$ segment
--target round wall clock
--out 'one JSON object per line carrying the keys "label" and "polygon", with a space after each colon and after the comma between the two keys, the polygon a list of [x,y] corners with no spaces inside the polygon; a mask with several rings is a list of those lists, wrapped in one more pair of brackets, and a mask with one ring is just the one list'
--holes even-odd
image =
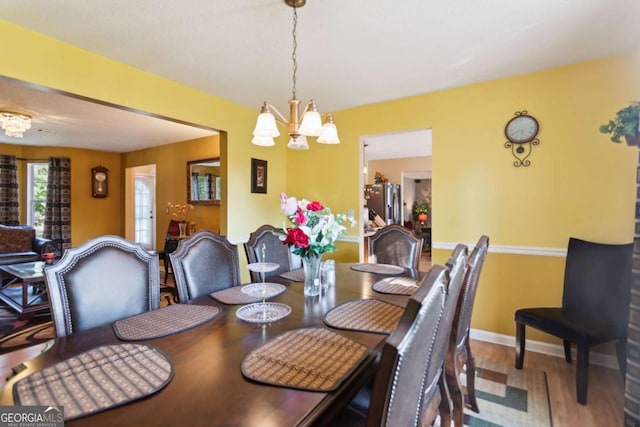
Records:
{"label": "round wall clock", "polygon": [[104,198],[108,196],[108,176],[109,170],[103,166],[99,166],[91,169],[92,191],[92,196],[95,198]]}
{"label": "round wall clock", "polygon": [[533,116],[528,115],[526,111],[516,112],[516,117],[510,119],[505,128],[505,135],[510,142],[517,144],[522,144],[530,141],[534,139],[538,133],[539,129],[539,123]]}

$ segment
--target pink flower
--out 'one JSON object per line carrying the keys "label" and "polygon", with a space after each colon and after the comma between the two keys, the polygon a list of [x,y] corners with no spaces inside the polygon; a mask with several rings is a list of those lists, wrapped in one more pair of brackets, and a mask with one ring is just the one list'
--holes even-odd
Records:
{"label": "pink flower", "polygon": [[313,201],[308,204],[307,205],[307,210],[315,212],[321,211],[325,209],[325,208],[320,202],[316,201]]}
{"label": "pink flower", "polygon": [[302,210],[303,209],[299,209],[296,214],[295,217],[295,223],[297,223],[299,225],[306,225],[307,221],[307,218],[305,214]]}
{"label": "pink flower", "polygon": [[283,191],[281,194],[281,209],[285,215],[290,216],[297,212],[298,207],[297,205],[297,201],[295,197],[288,197]]}
{"label": "pink flower", "polygon": [[286,244],[292,244],[297,247],[305,248],[309,247],[309,241],[308,237],[304,232],[304,231],[298,228],[292,228],[287,231],[287,235],[283,243]]}

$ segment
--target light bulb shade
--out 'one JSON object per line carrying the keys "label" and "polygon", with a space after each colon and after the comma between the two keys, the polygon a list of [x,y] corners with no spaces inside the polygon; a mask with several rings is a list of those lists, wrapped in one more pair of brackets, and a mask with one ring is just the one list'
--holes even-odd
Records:
{"label": "light bulb shade", "polygon": [[31,128],[31,117],[23,114],[10,112],[0,112],[0,122],[3,130],[5,130],[5,134],[10,137],[22,138],[25,131]]}
{"label": "light bulb shade", "polygon": [[275,118],[273,114],[269,112],[265,112],[259,114],[257,121],[256,126],[252,134],[257,137],[269,137],[271,138],[280,136],[276,123]]}
{"label": "light bulb shade", "polygon": [[300,126],[298,131],[301,135],[317,137],[321,135],[322,131],[322,123],[320,113],[316,111],[307,111],[304,115]]}
{"label": "light bulb shade", "polygon": [[302,135],[300,135],[295,138],[292,136],[288,144],[288,147],[292,149],[299,150],[307,150],[310,148],[309,147],[306,136]]}
{"label": "light bulb shade", "polygon": [[340,143],[337,132],[337,129],[334,123],[325,123],[322,127],[322,133],[317,140],[317,142],[327,144],[336,144]]}
{"label": "light bulb shade", "polygon": [[254,144],[259,146],[263,146],[267,147],[276,145],[275,144],[275,140],[271,137],[262,137],[256,136],[250,141]]}

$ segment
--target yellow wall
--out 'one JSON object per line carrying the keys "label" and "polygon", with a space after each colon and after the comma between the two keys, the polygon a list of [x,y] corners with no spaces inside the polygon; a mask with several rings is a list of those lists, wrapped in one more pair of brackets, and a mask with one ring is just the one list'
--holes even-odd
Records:
{"label": "yellow wall", "polygon": [[[175,204],[185,204],[187,200],[187,161],[220,156],[220,148],[219,135],[212,136],[139,150],[123,154],[123,168],[135,167],[150,164],[156,164],[156,202],[157,210],[156,223],[157,249],[162,249],[168,225],[172,215],[164,213],[168,202]],[[194,205],[194,209],[189,213],[188,220],[196,223],[197,229],[208,229],[216,232],[220,231],[220,206],[212,205]]]}
{"label": "yellow wall", "polygon": [[[15,41],[3,47],[3,54],[13,60],[0,62],[0,75],[110,103],[125,106],[129,108],[225,131],[221,138],[221,170],[233,191],[224,191],[225,197],[221,204],[221,231],[233,239],[245,237],[262,223],[281,223],[282,218],[279,209],[279,192],[285,188],[285,150],[283,145],[270,149],[250,144],[258,107],[254,111],[210,94],[204,93],[34,32],[0,19],[0,38]],[[250,160],[251,156],[268,161],[268,194],[250,194]]]}
{"label": "yellow wall", "polygon": [[[489,234],[493,248],[488,257],[479,288],[472,327],[509,335],[514,333],[513,313],[518,308],[537,305],[559,305],[561,300],[564,258],[555,256],[546,249],[565,249],[570,236],[605,242],[630,242],[633,237],[637,149],[611,143],[607,135],[600,134],[597,129],[631,100],[640,98],[640,48],[628,54],[382,103],[334,113],[343,144],[326,149],[314,146],[314,168],[304,162],[301,155],[288,162],[289,187],[301,192],[312,188],[318,194],[326,193],[330,203],[346,209],[358,204],[361,196],[356,184],[360,178],[358,163],[361,153],[359,141],[362,136],[423,128],[433,128],[433,204],[440,214],[433,221],[433,240],[437,247],[446,248],[458,242],[474,244],[481,234]],[[529,168],[514,168],[510,152],[504,146],[504,125],[518,110],[526,110],[540,121],[540,145],[534,148]],[[434,261],[443,263],[451,249],[436,249],[433,253]],[[531,331],[530,338],[553,341],[547,336]],[[545,256],[534,255],[538,248]]]}
{"label": "yellow wall", "polygon": [[[474,243],[482,233],[490,235],[492,244],[480,285],[472,326],[500,333],[513,334],[513,313],[516,308],[534,305],[558,304],[562,283],[563,257],[518,255],[514,248],[565,248],[569,236],[608,242],[627,242],[632,239],[635,196],[636,149],[611,143],[597,129],[631,100],[640,98],[640,47],[632,53],[343,111],[333,112],[342,143],[336,146],[311,143],[310,152],[287,151],[285,136],[280,137],[275,148],[256,147],[249,143],[256,112],[10,24],[0,20],[0,37],[15,41],[3,47],[3,53],[13,60],[0,62],[0,75],[6,76],[153,113],[227,131],[221,137],[222,174],[228,178],[221,214],[222,231],[232,238],[244,237],[261,223],[282,224],[278,196],[281,190],[300,198],[317,199],[337,212],[359,211],[362,196],[361,151],[360,138],[365,135],[433,128],[433,202],[439,213],[433,224],[433,241],[442,246],[459,242]],[[534,149],[529,168],[513,168],[510,152],[504,148],[504,126],[516,111],[526,109],[540,121],[540,145]],[[250,157],[268,160],[268,194],[250,194]],[[356,243],[340,243],[334,258],[354,258]],[[435,249],[434,261],[444,262],[450,250]],[[349,237],[359,236],[359,227],[349,230]]]}
{"label": "yellow wall", "polygon": [[[105,234],[113,234],[120,235],[123,226],[122,217],[121,167],[120,154],[100,151],[70,148],[26,146],[2,143],[0,138],[0,154],[8,154],[27,159],[46,159],[50,157],[69,157],[71,161],[71,192],[72,246],[76,246],[91,238]],[[93,198],[91,188],[91,168],[101,165],[109,169],[109,195],[105,198]],[[19,161],[19,177],[21,222],[25,223],[27,200],[26,190],[27,186],[26,161]]]}

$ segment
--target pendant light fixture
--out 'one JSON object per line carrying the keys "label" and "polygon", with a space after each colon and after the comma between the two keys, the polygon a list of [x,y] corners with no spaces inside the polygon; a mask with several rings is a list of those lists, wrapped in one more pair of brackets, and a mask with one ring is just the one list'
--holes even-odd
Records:
{"label": "pendant light fixture", "polygon": [[0,125],[7,136],[17,138],[22,138],[26,130],[30,129],[32,117],[28,115],[20,113],[4,111],[0,111]]}
{"label": "pendant light fixture", "polygon": [[339,140],[335,123],[331,113],[326,114],[324,124],[313,99],[307,104],[301,115],[299,111],[300,102],[296,97],[296,84],[297,62],[296,56],[297,44],[296,36],[297,24],[297,9],[305,5],[307,0],[283,0],[287,5],[293,8],[293,51],[292,55],[293,65],[293,74],[292,97],[289,101],[290,116],[288,120],[272,105],[265,101],[261,108],[253,134],[252,144],[263,146],[275,146],[274,137],[278,137],[280,133],[277,128],[276,121],[287,127],[290,140],[288,144],[289,149],[305,150],[309,149],[306,136],[318,137],[317,142],[327,144],[339,144]]}

